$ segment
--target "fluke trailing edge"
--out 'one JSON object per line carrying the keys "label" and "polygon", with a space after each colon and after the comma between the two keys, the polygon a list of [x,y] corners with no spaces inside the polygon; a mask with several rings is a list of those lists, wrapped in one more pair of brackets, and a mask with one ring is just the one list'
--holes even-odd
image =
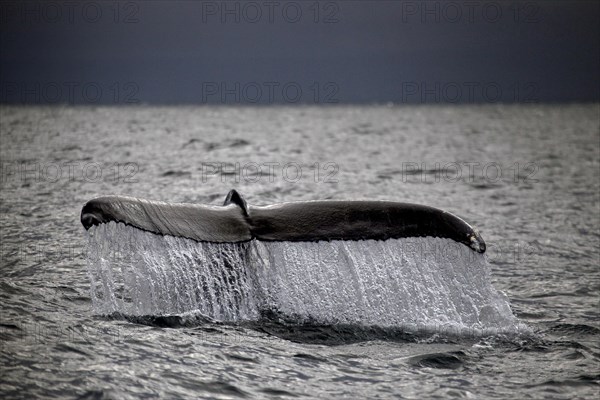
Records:
{"label": "fluke trailing edge", "polygon": [[227,196],[223,206],[214,206],[194,204],[178,204],[116,196],[101,197],[88,201],[82,209],[81,222],[85,228],[112,221],[119,222],[157,234],[188,238],[198,241],[222,243],[248,241],[254,239],[265,241],[320,241],[343,240],[382,240],[413,237],[432,237],[447,238],[464,244],[480,253],[485,253],[486,245],[480,235],[466,222],[450,213],[432,207],[414,204],[383,201],[313,201],[284,203],[267,206],[249,206],[239,193],[233,190]]}

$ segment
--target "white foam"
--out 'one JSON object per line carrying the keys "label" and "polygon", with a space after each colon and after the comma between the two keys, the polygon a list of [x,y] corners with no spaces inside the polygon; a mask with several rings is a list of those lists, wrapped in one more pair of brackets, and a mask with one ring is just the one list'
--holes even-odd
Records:
{"label": "white foam", "polygon": [[464,245],[448,239],[430,238],[416,238],[381,241],[279,242],[253,242],[237,244],[221,244],[201,243],[186,239],[156,235],[111,222],[89,230],[88,261],[94,311],[101,314],[119,312],[131,315],[164,315],[196,311],[219,321],[257,320],[262,309],[276,310],[300,320],[332,324],[341,323],[449,331],[515,332],[525,328],[512,313],[507,297],[495,289],[490,283],[490,267],[484,256],[474,252]]}

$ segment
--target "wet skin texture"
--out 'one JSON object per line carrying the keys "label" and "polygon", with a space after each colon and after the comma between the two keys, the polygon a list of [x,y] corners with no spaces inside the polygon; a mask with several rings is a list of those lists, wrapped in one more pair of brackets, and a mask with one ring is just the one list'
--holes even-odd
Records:
{"label": "wet skin texture", "polygon": [[124,223],[150,232],[208,242],[240,242],[256,239],[266,241],[380,240],[426,236],[452,239],[468,246],[479,253],[485,253],[485,243],[479,234],[463,220],[445,211],[431,207],[415,204],[381,201],[316,201],[284,203],[261,207],[249,206],[238,192],[231,190],[222,207],[204,205],[167,203],[119,196],[101,197],[90,201],[82,208],[81,221],[85,228],[112,221]]}

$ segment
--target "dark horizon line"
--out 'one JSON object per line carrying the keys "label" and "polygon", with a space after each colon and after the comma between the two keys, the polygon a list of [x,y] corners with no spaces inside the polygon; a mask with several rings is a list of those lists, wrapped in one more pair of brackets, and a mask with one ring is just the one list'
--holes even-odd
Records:
{"label": "dark horizon line", "polygon": [[14,106],[35,107],[45,106],[56,107],[111,107],[115,106],[120,107],[174,107],[185,106],[228,107],[254,107],[258,108],[279,107],[308,107],[312,106],[325,107],[352,106],[406,106],[435,105],[444,106],[503,105],[507,106],[520,105],[589,105],[597,104],[600,105],[600,99],[592,100],[567,100],[521,101],[473,102],[394,102],[390,101],[378,102],[354,102],[350,101],[338,102],[301,102],[293,103],[289,102],[257,103],[246,102],[232,103],[222,103],[216,102],[212,103],[190,102],[128,102],[121,103],[117,102],[79,103],[62,103],[58,102],[54,103],[34,102],[0,102],[0,107],[10,107]]}

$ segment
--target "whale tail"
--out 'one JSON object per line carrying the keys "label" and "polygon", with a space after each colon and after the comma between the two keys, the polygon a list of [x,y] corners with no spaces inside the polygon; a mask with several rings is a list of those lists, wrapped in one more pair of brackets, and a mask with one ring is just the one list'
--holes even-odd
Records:
{"label": "whale tail", "polygon": [[93,199],[86,203],[81,212],[81,221],[85,229],[104,223],[115,221],[156,234],[187,238],[202,242],[225,243],[238,243],[252,240],[271,241],[313,242],[339,240],[382,240],[415,237],[430,237],[447,238],[463,244],[479,253],[485,253],[486,245],[479,233],[459,217],[439,209],[423,205],[385,201],[313,201],[284,203],[265,206],[250,206],[236,190],[231,190],[227,196],[223,206],[161,202],[120,196],[109,196]]}

